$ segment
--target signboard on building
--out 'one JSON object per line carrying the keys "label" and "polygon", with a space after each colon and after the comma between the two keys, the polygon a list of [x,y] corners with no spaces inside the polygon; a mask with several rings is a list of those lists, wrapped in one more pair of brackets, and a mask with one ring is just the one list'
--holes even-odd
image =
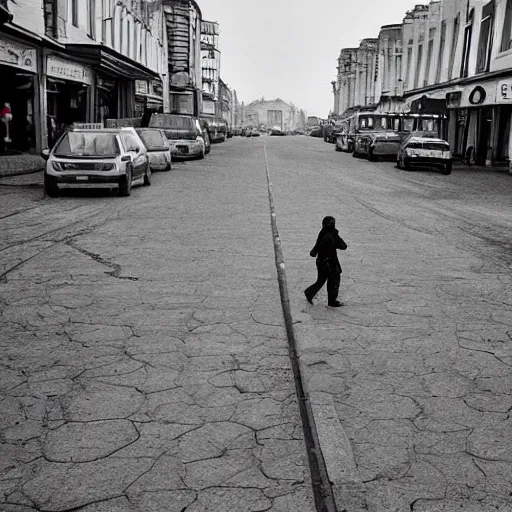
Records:
{"label": "signboard on building", "polygon": [[50,54],[47,58],[47,75],[56,78],[78,82],[89,85],[92,85],[93,79],[92,71],[91,69],[81,65]]}
{"label": "signboard on building", "polygon": [[141,80],[136,80],[135,83],[135,94],[146,95],[150,94],[149,93],[149,86],[147,81]]}
{"label": "signboard on building", "polygon": [[496,93],[497,103],[512,103],[512,78],[507,79],[499,81],[497,85],[497,91]]}
{"label": "signboard on building", "polygon": [[37,56],[36,49],[29,49],[15,43],[10,42],[0,38],[0,64],[4,64],[19,68],[33,73],[37,73]]}
{"label": "signboard on building", "polygon": [[203,106],[202,110],[203,114],[206,114],[215,115],[215,102],[210,100],[207,100],[203,99]]}
{"label": "signboard on building", "polygon": [[194,99],[193,94],[179,93],[171,93],[171,105],[172,113],[181,114],[194,115]]}

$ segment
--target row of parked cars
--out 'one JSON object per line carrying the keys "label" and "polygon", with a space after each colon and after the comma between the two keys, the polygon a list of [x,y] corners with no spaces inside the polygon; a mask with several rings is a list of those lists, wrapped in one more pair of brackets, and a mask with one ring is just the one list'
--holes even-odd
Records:
{"label": "row of parked cars", "polygon": [[443,131],[444,116],[436,114],[415,114],[407,113],[403,114],[361,111],[354,113],[335,125],[324,126],[323,133],[324,140],[335,144],[336,151],[350,152],[356,158],[362,157],[372,161],[382,158],[395,160],[399,169],[410,170],[414,167],[432,167],[439,168],[442,174],[450,174],[452,170],[453,158],[449,143],[441,138]]}
{"label": "row of parked cars", "polygon": [[106,128],[98,124],[75,124],[63,133],[52,149],[43,151],[43,155],[47,160],[44,176],[45,192],[51,197],[57,197],[62,189],[90,188],[116,190],[120,196],[129,196],[133,185],[151,185],[152,171],[171,171],[173,160],[188,159],[203,159],[211,150],[211,137],[207,123],[196,118],[171,114],[152,114],[147,127],[128,127]]}

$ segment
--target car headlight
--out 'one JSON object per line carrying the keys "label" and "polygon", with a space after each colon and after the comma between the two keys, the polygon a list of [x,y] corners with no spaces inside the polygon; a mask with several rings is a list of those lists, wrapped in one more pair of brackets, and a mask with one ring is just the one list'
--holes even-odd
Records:
{"label": "car headlight", "polygon": [[61,172],[63,171],[62,167],[60,163],[55,161],[52,161],[52,166],[55,171]]}

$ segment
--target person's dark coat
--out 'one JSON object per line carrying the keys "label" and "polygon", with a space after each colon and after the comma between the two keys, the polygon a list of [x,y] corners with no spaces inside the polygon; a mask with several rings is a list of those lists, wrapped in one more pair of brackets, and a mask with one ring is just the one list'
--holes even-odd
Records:
{"label": "person's dark coat", "polygon": [[311,257],[317,257],[317,265],[323,266],[328,273],[341,274],[342,270],[337,255],[337,250],[347,250],[347,245],[339,235],[339,231],[333,226],[325,226],[320,232],[318,236],[317,241],[310,253]]}

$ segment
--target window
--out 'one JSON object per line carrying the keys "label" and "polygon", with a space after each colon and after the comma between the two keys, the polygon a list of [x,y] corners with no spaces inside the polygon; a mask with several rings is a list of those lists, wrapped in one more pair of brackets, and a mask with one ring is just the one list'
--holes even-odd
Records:
{"label": "window", "polygon": [[435,30],[436,29],[430,29],[429,34],[429,39],[427,55],[427,59],[425,71],[424,83],[425,87],[429,82],[430,76],[430,72],[432,59],[434,46]]}
{"label": "window", "polygon": [[45,35],[49,37],[56,38],[58,34],[57,27],[57,13],[58,5],[56,0],[44,0],[44,15],[45,31]]}
{"label": "window", "polygon": [[490,63],[490,56],[492,45],[492,39],[494,15],[494,10],[495,4],[494,0],[492,0],[483,7],[478,50],[476,72],[479,73],[488,71]]}
{"label": "window", "polygon": [[448,71],[448,79],[452,78],[453,69],[455,56],[458,43],[459,30],[460,26],[460,15],[456,15],[458,16],[454,19],[453,29],[452,40],[450,55]]}
{"label": "window", "polygon": [[501,43],[500,51],[503,52],[508,50],[512,48],[512,0],[507,0],[506,8],[503,27]]}
{"label": "window", "polygon": [[444,51],[445,47],[446,31],[446,21],[442,21],[441,25],[440,42],[439,52],[438,59],[436,74],[435,83],[440,83],[441,77],[441,73],[443,66]]}
{"label": "window", "polygon": [[127,35],[126,37],[127,41],[126,52],[126,56],[131,57],[131,24],[129,19],[127,22]]}
{"label": "window", "polygon": [[418,50],[416,66],[415,73],[414,86],[415,90],[419,85],[419,80],[421,69],[423,53],[423,45],[421,44],[419,45],[418,46]]}
{"label": "window", "polygon": [[410,45],[407,49],[407,59],[406,70],[405,79],[406,87],[409,83],[409,78],[411,67],[412,57],[413,53],[413,49]]}
{"label": "window", "polygon": [[79,26],[78,21],[78,0],[72,0],[71,5],[71,12],[72,24],[77,27]]}
{"label": "window", "polygon": [[89,0],[88,4],[88,30],[87,32],[89,36],[93,39],[95,39],[95,22],[96,12],[95,14],[96,8],[96,1],[94,0]]}
{"label": "window", "polygon": [[472,9],[469,14],[468,19],[464,31],[464,42],[461,66],[460,77],[468,77],[469,69],[469,59],[471,47],[471,40],[472,36],[473,24],[474,10]]}

